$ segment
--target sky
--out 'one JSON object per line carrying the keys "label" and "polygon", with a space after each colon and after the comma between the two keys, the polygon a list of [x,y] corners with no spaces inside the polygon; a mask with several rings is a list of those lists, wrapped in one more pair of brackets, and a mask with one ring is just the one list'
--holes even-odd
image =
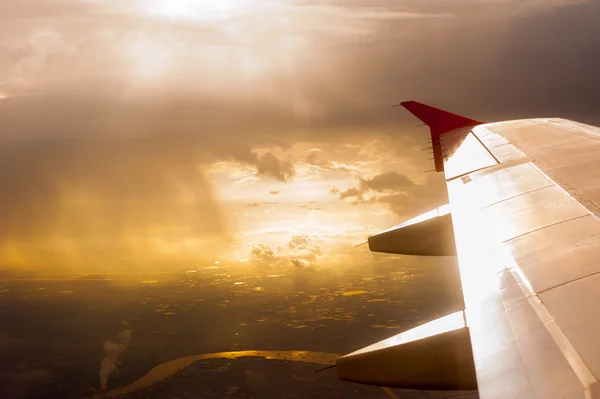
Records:
{"label": "sky", "polygon": [[0,3],[0,270],[59,272],[92,272],[187,267],[217,261],[257,264],[268,262],[308,268],[357,261],[352,248],[370,235],[447,202],[443,176],[428,171],[434,167],[424,151],[429,132],[403,109],[389,106],[407,100],[417,100],[483,121],[554,116],[600,125],[600,53],[600,4],[596,1],[570,0],[216,0],[19,0]]}

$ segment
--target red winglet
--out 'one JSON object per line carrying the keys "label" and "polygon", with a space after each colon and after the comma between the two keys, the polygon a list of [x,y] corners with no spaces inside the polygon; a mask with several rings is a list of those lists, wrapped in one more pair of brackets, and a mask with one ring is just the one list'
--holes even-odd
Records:
{"label": "red winglet", "polygon": [[401,105],[423,122],[430,127],[432,134],[442,134],[461,127],[474,126],[484,123],[479,121],[468,118],[442,110],[414,101],[409,101],[405,102],[402,102]]}
{"label": "red winglet", "polygon": [[444,171],[443,158],[440,137],[443,134],[459,128],[475,126],[484,123],[479,121],[468,118],[442,110],[414,101],[407,101],[400,104],[424,123],[429,126],[431,135],[433,152],[436,171]]}

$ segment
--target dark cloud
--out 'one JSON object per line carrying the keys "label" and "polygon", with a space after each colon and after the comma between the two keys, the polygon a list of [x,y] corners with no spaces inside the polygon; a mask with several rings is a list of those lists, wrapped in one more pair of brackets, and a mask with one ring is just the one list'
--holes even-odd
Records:
{"label": "dark cloud", "polygon": [[377,175],[370,179],[363,179],[362,177],[358,177],[359,183],[359,187],[354,187],[341,191],[337,188],[332,188],[331,193],[336,195],[341,199],[354,199],[358,201],[362,201],[365,194],[366,194],[372,191],[383,192],[405,191],[410,190],[417,185],[409,178],[406,175],[400,174],[394,171],[390,171]]}
{"label": "dark cloud", "polygon": [[257,156],[256,161],[257,175],[274,178],[280,181],[286,181],[295,176],[295,169],[292,161],[288,159],[284,160],[281,160],[268,151],[267,153]]}
{"label": "dark cloud", "polygon": [[[291,64],[304,66],[292,71],[282,68],[255,79],[239,81],[243,71],[224,72],[205,70],[201,60],[206,59],[202,49],[209,44],[222,44],[202,30],[185,34],[163,29],[141,37],[166,46],[172,42],[189,44],[192,38],[200,44],[176,60],[178,65],[192,65],[214,79],[193,81],[191,74],[181,72],[181,79],[166,82],[184,93],[195,90],[200,100],[191,98],[167,99],[169,112],[184,117],[188,127],[210,126],[209,135],[225,134],[231,141],[256,142],[262,137],[279,138],[282,143],[292,144],[310,134],[311,139],[330,140],[350,139],[359,134],[378,134],[395,126],[414,126],[414,122],[401,112],[389,110],[388,105],[413,98],[485,119],[559,112],[566,116],[595,118],[591,111],[597,108],[596,94],[599,58],[594,50],[598,45],[598,2],[538,1],[472,2],[455,0],[426,2],[408,1],[400,5],[390,1],[379,1],[375,4],[358,1],[340,1],[332,4],[343,9],[401,10],[424,14],[433,12],[450,14],[452,18],[409,18],[401,21],[381,19],[369,25],[368,34],[338,36],[322,35],[319,41],[310,41],[309,51],[292,53]],[[56,39],[52,35],[27,45],[43,55],[37,75],[55,75],[69,66],[75,76],[83,75],[85,84],[100,66],[105,71],[123,72],[124,63],[99,35],[92,35],[72,50],[66,31]],[[352,28],[363,22],[344,18],[344,10],[327,18]],[[128,91],[128,82],[111,75],[113,91]],[[94,121],[106,119],[94,115],[103,111],[103,106],[91,109],[77,108]],[[309,10],[318,12],[319,7],[297,7],[286,11],[293,15]],[[131,27],[118,27],[126,44],[131,40]],[[168,114],[146,109],[150,122]],[[256,48],[247,48],[252,59],[261,55]],[[12,59],[30,59],[14,50]],[[219,94],[208,89],[219,84],[223,86]],[[307,25],[302,32],[309,37],[313,33]],[[96,52],[96,57],[88,57],[81,51]],[[52,101],[60,110],[68,104]],[[226,95],[231,88],[231,93],[244,92],[244,96]],[[285,173],[276,173],[270,177],[285,178]],[[109,110],[119,111],[118,103]],[[164,129],[160,123],[155,130]]]}
{"label": "dark cloud", "polygon": [[404,190],[411,189],[416,184],[406,176],[393,171],[389,172],[385,172],[370,179],[360,179],[360,184],[362,188],[382,192],[390,190]]}
{"label": "dark cloud", "polygon": [[[600,57],[593,49],[600,45],[599,2],[591,1],[567,7],[557,7],[547,2],[522,2],[530,4],[521,6],[515,2],[447,2],[445,9],[454,8],[456,17],[441,21],[418,21],[419,27],[409,22],[402,24],[382,26],[381,32],[366,45],[349,44],[356,51],[348,53],[346,62],[353,65],[353,89],[366,98],[396,100],[415,99],[485,120],[495,120],[546,115],[559,115],[599,123],[595,110],[600,106],[597,94],[600,83],[596,73],[600,61]],[[370,111],[381,123],[394,118],[400,124],[414,121],[403,114],[390,113],[374,108]]]}
{"label": "dark cloud", "polygon": [[398,215],[405,217],[440,206],[447,203],[447,194],[441,174],[436,175],[430,174],[426,181],[419,185],[405,175],[393,171],[379,174],[370,179],[364,179],[358,176],[359,186],[341,190],[335,187],[331,189],[330,193],[343,200],[348,200],[353,204],[357,205],[365,203],[381,203],[386,205]]}

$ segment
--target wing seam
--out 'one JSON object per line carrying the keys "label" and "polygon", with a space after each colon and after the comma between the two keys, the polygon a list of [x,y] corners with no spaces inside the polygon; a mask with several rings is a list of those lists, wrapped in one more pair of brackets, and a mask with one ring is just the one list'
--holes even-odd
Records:
{"label": "wing seam", "polygon": [[596,275],[600,274],[600,272],[594,272],[584,276],[578,277],[572,280],[567,281],[539,291],[538,294],[540,294],[551,290],[571,283],[590,277]]}
{"label": "wing seam", "polygon": [[[585,362],[581,357],[573,345],[564,333],[544,304],[536,293],[532,290],[531,285],[511,255],[507,254],[511,258],[509,270],[517,282],[526,299],[553,340],[565,358],[574,373],[582,385],[585,391],[585,399],[591,399],[591,386],[598,381]],[[550,316],[550,319],[545,321],[541,312],[543,312]]]}
{"label": "wing seam", "polygon": [[[576,202],[592,216],[600,221],[600,217],[586,207],[570,193],[549,176],[548,174],[543,171],[536,165],[532,161],[532,166],[536,169],[550,181],[555,185],[569,197],[573,199]],[[594,203],[593,201],[594,205],[597,205]]]}
{"label": "wing seam", "polygon": [[485,206],[480,210],[484,210],[495,205],[499,204],[512,199],[520,197],[520,196],[528,194],[548,188],[553,187],[552,183],[549,184],[549,185],[542,187],[537,188],[532,190],[517,194],[504,199]]}
{"label": "wing seam", "polygon": [[[571,130],[567,129],[562,126],[554,124],[549,122],[538,120],[533,119],[532,122],[536,124],[550,126],[555,129],[565,131],[569,133],[576,134],[588,137],[593,139],[600,140],[600,137],[595,135],[580,131],[581,130]],[[580,124],[578,122],[572,121],[570,122],[575,122],[576,124]]]}
{"label": "wing seam", "polygon": [[577,216],[557,222],[553,223],[547,225],[518,235],[502,241],[503,244],[509,242],[513,240],[527,235],[544,229],[550,227],[574,220],[589,216],[588,214],[584,214],[586,215],[581,215]]}
{"label": "wing seam", "polygon": [[[517,345],[519,356],[523,365],[526,365],[525,359],[523,354],[522,345],[516,337],[517,336],[512,318],[510,316],[506,301],[502,298],[502,305],[504,309],[505,315],[510,326],[512,334],[514,339],[514,343]],[[536,394],[539,399],[539,395],[535,388],[535,386],[533,385],[531,376],[527,367],[524,367],[530,387]],[[518,285],[518,280],[509,269],[505,269],[504,272],[508,271]],[[528,300],[527,296],[525,293],[525,299]]]}
{"label": "wing seam", "polygon": [[492,157],[497,163],[497,164],[501,164],[501,163],[491,151],[475,133],[473,130],[470,133],[474,135],[478,141],[486,150]]}
{"label": "wing seam", "polygon": [[502,170],[514,166],[516,166],[527,163],[533,162],[535,161],[527,157],[522,159],[512,160],[501,163],[494,165],[485,166],[481,168],[452,177],[446,180],[447,183],[466,176],[480,172],[485,171],[493,170],[494,171]]}

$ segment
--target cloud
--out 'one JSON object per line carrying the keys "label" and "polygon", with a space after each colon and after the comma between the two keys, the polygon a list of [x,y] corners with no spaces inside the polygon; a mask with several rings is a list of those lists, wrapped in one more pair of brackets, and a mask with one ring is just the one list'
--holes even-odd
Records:
{"label": "cloud", "polygon": [[335,187],[331,189],[331,193],[338,196],[341,199],[355,199],[356,201],[360,201],[364,200],[364,195],[372,191],[381,192],[407,191],[415,187],[416,185],[412,180],[405,175],[400,174],[394,171],[390,171],[379,174],[370,179],[363,179],[362,177],[358,177],[359,183],[358,187],[352,187],[342,191]]}
{"label": "cloud", "polygon": [[294,258],[290,258],[290,263],[297,268],[304,269],[310,268],[312,265],[312,263],[311,262],[307,260]]}
{"label": "cloud", "polygon": [[257,175],[274,178],[280,181],[287,181],[295,175],[295,169],[292,161],[288,159],[284,160],[281,160],[268,151],[267,153],[257,156],[256,161]]}
{"label": "cloud", "polygon": [[356,167],[333,161],[323,160],[319,158],[319,151],[311,151],[305,159],[305,162],[310,165],[316,166],[323,169],[331,171],[342,172],[347,172],[358,169]]}
{"label": "cloud", "polygon": [[389,172],[385,172],[370,179],[359,179],[361,188],[382,192],[390,190],[404,190],[414,188],[415,183],[406,176],[393,171]]}
{"label": "cloud", "polygon": [[131,338],[132,330],[127,329],[118,333],[114,340],[106,340],[103,345],[105,356],[100,364],[100,369],[99,373],[101,390],[105,391],[107,389],[108,379],[112,373],[118,370],[118,366],[120,365],[119,358],[127,349],[131,342]]}
{"label": "cloud", "polygon": [[444,181],[439,176],[429,175],[423,183],[418,184],[405,175],[392,171],[379,174],[369,179],[358,178],[359,183],[357,187],[351,187],[345,190],[341,190],[336,187],[331,188],[330,193],[342,200],[348,200],[353,204],[357,205],[365,203],[381,203],[386,205],[399,216],[408,217],[411,213],[415,214],[447,203],[447,193],[444,186],[440,183]]}
{"label": "cloud", "polygon": [[280,193],[280,191],[278,190],[273,190],[269,191],[269,194],[272,195],[276,195]]}
{"label": "cloud", "polygon": [[278,259],[274,252],[272,248],[265,244],[260,243],[255,245],[251,251],[251,258],[258,261],[272,261]]}
{"label": "cloud", "polygon": [[290,264],[299,268],[308,268],[316,265],[324,253],[321,247],[322,241],[318,237],[301,234],[295,234],[290,239],[288,243],[283,247],[279,247],[277,251],[273,250],[271,246],[263,243],[256,244],[251,251],[251,259],[261,264],[267,261],[270,267],[277,266],[283,266]]}
{"label": "cloud", "polygon": [[[238,183],[255,182],[260,178],[267,179],[273,179],[284,182],[289,180],[294,177],[296,173],[293,161],[289,158],[285,159],[281,159],[272,153],[268,151],[261,154],[257,151],[253,151],[246,147],[241,147],[234,150],[230,149],[226,150],[231,152],[229,156],[232,160],[247,166],[254,168],[256,172],[254,176],[247,176],[237,181]],[[226,152],[221,154],[216,154],[216,156],[223,155],[227,156]]]}
{"label": "cloud", "polygon": [[300,257],[310,261],[315,261],[322,253],[319,243],[317,238],[302,234],[297,234],[292,237],[287,245],[289,251],[289,255],[296,257]]}
{"label": "cloud", "polygon": [[[310,130],[312,139],[339,140],[363,129],[374,133],[381,128],[407,124],[410,120],[389,109],[387,105],[403,99],[414,98],[492,118],[517,112],[524,113],[541,103],[540,109],[566,103],[557,95],[542,94],[537,82],[545,84],[545,89],[573,95],[579,90],[562,83],[554,85],[556,78],[577,82],[596,81],[591,73],[597,57],[584,57],[597,43],[592,17],[598,7],[591,2],[569,7],[556,7],[569,1],[457,1],[406,2],[400,6],[394,2],[337,1],[330,5],[301,3],[272,8],[265,3],[257,3],[255,12],[236,13],[233,18],[242,23],[234,31],[226,34],[224,25],[204,20],[196,21],[192,31],[186,21],[145,16],[114,4],[60,2],[61,7],[45,7],[43,14],[49,19],[42,32],[20,21],[22,28],[11,27],[11,43],[6,42],[5,62],[0,61],[0,67],[12,72],[20,62],[28,63],[32,53],[44,62],[29,79],[36,85],[68,81],[87,86],[96,81],[111,85],[115,92],[128,94],[148,90],[147,96],[164,96],[165,85],[184,97],[193,91],[206,101],[190,105],[187,101],[168,99],[173,108],[198,110],[198,118],[217,130],[230,132],[244,141],[266,134],[278,135],[281,141],[294,143],[301,131]],[[324,35],[306,22],[316,15],[322,16],[315,26],[342,26],[345,30],[363,29],[363,21],[368,20],[368,36]],[[380,15],[425,15],[441,13],[455,18],[406,18],[401,25]],[[148,80],[143,77],[151,70],[138,70],[168,59],[170,67]],[[587,89],[585,99],[578,100],[593,107],[592,89]],[[571,67],[562,66],[560,55],[566,50]],[[266,18],[259,12],[266,8],[281,18]],[[558,29],[566,31],[559,35],[552,32],[555,20],[563,21]],[[557,66],[575,71],[584,68],[584,75],[556,70]],[[180,110],[192,127],[198,124],[192,116]],[[100,18],[105,23],[90,23],[90,15]],[[285,173],[266,174],[277,179],[285,178]],[[259,17],[268,24],[253,24]],[[506,99],[497,102],[498,95]]]}

